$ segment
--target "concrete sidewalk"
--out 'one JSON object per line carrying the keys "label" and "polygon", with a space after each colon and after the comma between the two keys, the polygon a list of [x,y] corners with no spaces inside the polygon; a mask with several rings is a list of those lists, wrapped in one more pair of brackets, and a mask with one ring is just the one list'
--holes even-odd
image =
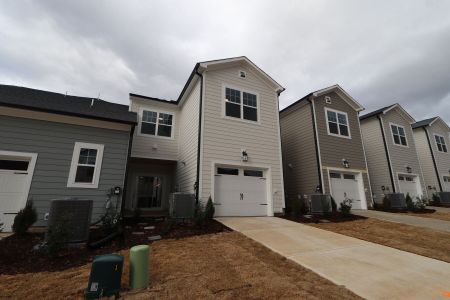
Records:
{"label": "concrete sidewalk", "polygon": [[339,285],[344,285],[350,290],[364,298],[371,299],[448,299],[443,294],[450,291],[450,264],[440,261],[357,239],[275,217],[220,217],[218,221],[260,243],[272,250],[300,264]]}
{"label": "concrete sidewalk", "polygon": [[450,232],[450,221],[440,220],[436,219],[419,217],[407,215],[400,213],[394,213],[386,212],[371,210],[352,210],[352,213],[358,215],[366,217],[374,218],[387,221],[399,223],[426,228],[445,231]]}

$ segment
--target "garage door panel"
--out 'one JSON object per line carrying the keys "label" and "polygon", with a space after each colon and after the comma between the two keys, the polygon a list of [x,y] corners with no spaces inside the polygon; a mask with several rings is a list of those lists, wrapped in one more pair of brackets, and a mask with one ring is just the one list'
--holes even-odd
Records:
{"label": "garage door panel", "polygon": [[400,188],[400,192],[404,194],[406,196],[408,193],[412,199],[413,197],[413,199],[418,196],[417,181],[418,180],[416,176],[398,175],[398,180]]}
{"label": "garage door panel", "polygon": [[357,209],[361,209],[362,207],[360,184],[358,180],[356,179],[356,175],[352,174],[336,172],[329,172],[332,173],[330,177],[331,187],[331,193],[337,205],[338,205],[346,199],[352,199],[352,208]]}

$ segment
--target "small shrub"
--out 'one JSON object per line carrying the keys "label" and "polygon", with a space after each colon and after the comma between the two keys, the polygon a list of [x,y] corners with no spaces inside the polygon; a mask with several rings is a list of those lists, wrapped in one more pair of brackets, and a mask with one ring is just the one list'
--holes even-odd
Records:
{"label": "small shrub", "polygon": [[331,198],[331,202],[332,212],[337,212],[337,206],[336,202],[332,196]]}
{"label": "small shrub", "polygon": [[166,235],[171,231],[173,227],[176,223],[176,220],[172,219],[173,218],[169,218],[164,221],[163,227],[161,231],[161,235]]}
{"label": "small shrub", "polygon": [[296,198],[291,201],[292,206],[292,210],[291,212],[292,216],[297,217],[301,215],[301,199]]}
{"label": "small shrub", "polygon": [[205,216],[205,220],[207,221],[211,221],[213,219],[215,211],[215,209],[211,196],[210,196],[205,207],[205,213],[204,211]]}
{"label": "small shrub", "polygon": [[341,214],[343,217],[347,217],[350,216],[351,212],[352,204],[352,200],[350,199],[344,199],[340,204],[340,209]]}
{"label": "small shrub", "polygon": [[432,197],[432,201],[433,205],[438,206],[440,205],[440,197],[438,193],[433,193]]}
{"label": "small shrub", "polygon": [[13,227],[12,225],[13,232],[19,235],[22,235],[26,233],[30,226],[34,224],[37,220],[37,214],[36,210],[33,206],[33,205],[32,201],[28,201],[28,202],[25,207],[26,208],[21,209],[15,217],[14,220]]}
{"label": "small shrub", "polygon": [[199,201],[197,201],[195,206],[194,217],[194,222],[197,226],[201,227],[204,225],[205,221],[205,214],[203,206],[201,202]]}
{"label": "small shrub", "polygon": [[418,211],[422,211],[426,209],[426,206],[428,202],[428,199],[426,197],[422,196],[423,197],[417,197],[416,199],[415,206],[415,210]]}
{"label": "small shrub", "polygon": [[407,193],[405,198],[407,209],[410,211],[414,211],[416,207],[415,208],[415,204],[413,200],[409,194],[410,193]]}
{"label": "small shrub", "polygon": [[390,210],[391,208],[391,202],[388,196],[386,195],[384,195],[382,202],[382,206],[383,210]]}
{"label": "small shrub", "polygon": [[114,232],[117,232],[121,227],[122,220],[121,217],[120,213],[118,213],[115,211],[110,209],[106,211],[106,212],[101,218],[100,228],[104,234],[110,234]]}
{"label": "small shrub", "polygon": [[70,231],[69,227],[70,217],[69,215],[62,215],[58,219],[52,226],[48,228],[47,237],[47,248],[48,254],[52,257],[56,257],[62,250],[66,248],[68,240],[70,236]]}

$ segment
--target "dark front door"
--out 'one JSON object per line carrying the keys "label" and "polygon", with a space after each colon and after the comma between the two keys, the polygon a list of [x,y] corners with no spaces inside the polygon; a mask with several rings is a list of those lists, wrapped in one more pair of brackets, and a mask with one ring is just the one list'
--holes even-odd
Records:
{"label": "dark front door", "polygon": [[161,187],[162,182],[161,177],[153,176],[137,176],[137,188],[136,199],[137,207],[142,209],[151,208],[161,208],[161,191],[162,191]]}

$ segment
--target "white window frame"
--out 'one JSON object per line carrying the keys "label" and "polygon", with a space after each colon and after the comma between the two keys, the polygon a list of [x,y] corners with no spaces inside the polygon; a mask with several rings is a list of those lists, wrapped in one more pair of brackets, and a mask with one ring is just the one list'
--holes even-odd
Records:
{"label": "white window frame", "polygon": [[[342,138],[351,139],[351,134],[349,118],[347,113],[342,111],[337,110],[326,107],[325,108],[325,119],[327,131],[328,135]],[[331,133],[329,128],[328,111],[336,113],[336,114],[338,129],[339,134]],[[342,135],[340,133],[339,122],[337,113],[345,115],[347,121],[347,125],[346,125],[348,129],[348,136]]]}
{"label": "white window frame", "polygon": [[[67,187],[72,188],[90,188],[94,189],[98,188],[101,170],[102,166],[102,162],[104,150],[104,144],[98,144],[79,142],[75,142],[74,147],[70,169],[69,174],[68,180]],[[97,150],[96,162],[94,167],[94,171],[93,180],[91,183],[79,183],[75,182],[76,173],[78,166],[80,151],[83,148],[93,149]]]}
{"label": "white window frame", "polygon": [[[401,125],[394,123],[390,122],[389,125],[389,129],[390,127],[392,141],[393,145],[402,147],[409,148],[409,142],[407,137],[407,133],[405,127]],[[395,142],[393,130],[392,131],[392,126],[394,126],[402,128],[405,134],[406,145],[400,144],[398,144]]]}
{"label": "white window frame", "polygon": [[[259,93],[239,87],[227,84],[222,85],[222,118],[228,119],[231,120],[239,121],[251,124],[261,124],[260,107]],[[226,116],[226,88],[228,88],[236,90],[240,92],[240,97],[241,101],[240,106],[240,118],[233,117],[229,116]],[[252,94],[256,96],[257,121],[255,121],[244,119],[244,116],[243,109],[245,105],[243,103],[243,92]]]}
{"label": "white window frame", "polygon": [[[175,123],[175,119],[176,115],[175,112],[165,111],[163,110],[155,109],[148,107],[141,107],[139,110],[139,118],[137,135],[139,136],[156,138],[163,139],[174,139]],[[157,113],[157,117],[155,130],[155,134],[153,135],[151,134],[141,133],[142,122],[143,112],[146,111],[155,112]],[[159,114],[162,113],[172,115],[172,124],[171,126],[172,128],[170,137],[161,136],[157,135],[158,131],[159,123]]]}
{"label": "white window frame", "polygon": [[[446,143],[445,138],[443,135],[437,134],[433,134],[435,138],[435,142],[436,148],[438,151],[438,152],[445,153],[449,153],[448,151],[448,147]],[[439,150],[438,143],[436,140],[436,137],[441,137],[444,142],[444,144],[443,144],[446,148],[447,151],[443,151]]]}

